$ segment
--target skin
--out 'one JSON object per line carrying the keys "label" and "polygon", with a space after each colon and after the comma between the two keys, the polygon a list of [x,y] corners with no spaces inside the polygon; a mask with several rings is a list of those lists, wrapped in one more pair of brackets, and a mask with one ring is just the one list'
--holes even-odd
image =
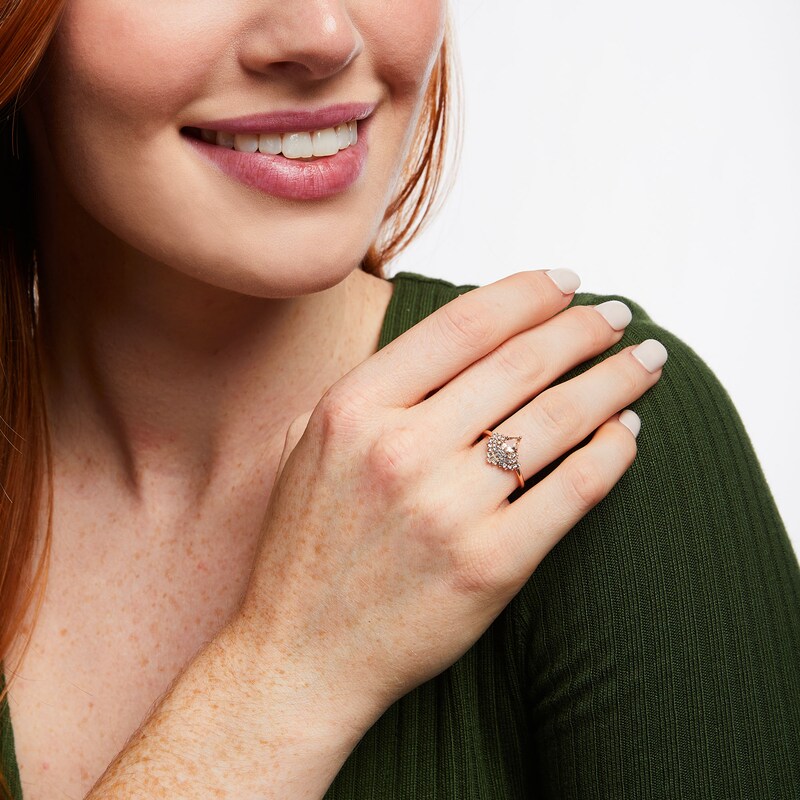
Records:
{"label": "skin", "polygon": [[[57,604],[45,602],[25,661],[14,694],[18,756],[28,798],[57,774],[59,788],[85,791],[198,645],[210,638],[232,611],[244,588],[290,420],[314,407],[328,387],[374,351],[392,285],[356,268],[377,230],[398,176],[444,31],[444,3],[432,0],[265,2],[70,0],[35,93],[19,111],[32,146],[35,169],[44,373],[55,470],[54,544],[48,586]],[[179,130],[203,120],[355,100],[377,100],[365,172],[350,190],[315,204],[265,196],[212,171],[181,138]],[[114,651],[129,653],[130,669],[121,668]],[[65,723],[75,734],[68,743],[57,732]]]}
{"label": "skin", "polygon": [[[274,748],[266,771],[251,730],[224,732],[251,752],[253,769],[230,796],[290,796],[298,769],[309,782],[304,796],[319,798],[354,742],[392,701],[449,665],[478,638],[560,537],[611,488],[635,456],[635,439],[614,415],[659,380],[625,350],[560,389],[545,390],[564,371],[618,342],[622,334],[591,308],[564,310],[572,297],[541,272],[520,273],[454,301],[375,354],[377,339],[392,286],[357,269],[392,195],[444,29],[444,5],[430,0],[255,2],[80,0],[70,3],[35,96],[22,110],[36,165],[45,386],[53,436],[55,477],[54,547],[48,594],[14,697],[14,731],[26,799],[85,794],[188,660],[220,630],[240,669],[222,671],[224,685],[234,673],[264,726],[258,736]],[[180,138],[179,129],[205,119],[356,99],[378,100],[366,173],[349,192],[312,205],[265,197],[212,171]],[[156,743],[177,741],[208,708],[207,675],[219,662],[190,670],[91,798],[117,797],[116,781],[158,774],[163,797],[177,798],[175,752]],[[548,446],[522,452],[526,478],[599,428],[594,439],[510,508],[508,472],[487,469],[480,431],[522,407],[506,426]],[[291,761],[294,744],[311,730],[324,732],[322,769]],[[211,752],[186,744],[198,764],[216,763],[230,747]],[[433,429],[445,460],[416,446]],[[337,707],[307,689],[327,685]],[[358,712],[343,725],[343,708]]]}

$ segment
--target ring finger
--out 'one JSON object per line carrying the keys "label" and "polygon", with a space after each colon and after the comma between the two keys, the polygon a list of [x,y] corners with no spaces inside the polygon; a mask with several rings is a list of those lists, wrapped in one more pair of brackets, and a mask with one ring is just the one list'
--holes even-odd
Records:
{"label": "ring finger", "polygon": [[[521,437],[516,448],[520,472],[525,481],[582,441],[607,420],[634,401],[658,381],[667,356],[666,349],[657,340],[649,339],[639,345],[629,347],[606,359],[575,378],[547,389],[493,430],[505,436]],[[505,498],[519,485],[515,470],[509,470],[487,463],[487,438],[483,438],[469,449],[469,457],[476,465],[474,474],[480,474],[484,488],[479,494],[495,500]],[[491,466],[491,475],[477,471],[479,462],[484,469]],[[485,487],[488,480],[497,493]]]}

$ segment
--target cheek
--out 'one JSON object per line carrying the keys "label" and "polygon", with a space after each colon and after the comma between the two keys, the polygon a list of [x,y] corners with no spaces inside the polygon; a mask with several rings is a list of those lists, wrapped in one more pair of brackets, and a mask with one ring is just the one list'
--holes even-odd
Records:
{"label": "cheek", "polygon": [[221,32],[225,24],[224,4],[199,1],[178,0],[152,3],[123,0],[74,0],[69,3],[52,45],[51,66],[45,77],[49,95],[49,105],[56,117],[53,121],[71,131],[80,131],[89,125],[116,127],[131,125],[129,130],[144,133],[171,118],[198,90],[225,41]]}
{"label": "cheek", "polygon": [[438,54],[444,33],[446,6],[444,0],[393,0],[379,4],[380,14],[375,13],[376,3],[369,3],[370,9],[364,8],[364,20],[360,24],[374,69],[390,83],[396,96],[413,98],[426,83]]}

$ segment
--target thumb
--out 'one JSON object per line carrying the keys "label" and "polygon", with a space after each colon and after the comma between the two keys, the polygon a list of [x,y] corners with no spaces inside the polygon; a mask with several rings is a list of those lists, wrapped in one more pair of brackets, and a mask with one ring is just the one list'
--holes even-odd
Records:
{"label": "thumb", "polygon": [[287,429],[284,445],[276,475],[276,478],[281,474],[289,457],[305,431],[312,412],[308,411],[294,418]]}

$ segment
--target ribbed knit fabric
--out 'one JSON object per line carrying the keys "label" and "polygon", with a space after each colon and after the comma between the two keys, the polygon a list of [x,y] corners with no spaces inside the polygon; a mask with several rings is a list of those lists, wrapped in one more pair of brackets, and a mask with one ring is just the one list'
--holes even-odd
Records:
{"label": "ribbed knit fabric", "polygon": [[[800,569],[752,447],[728,395],[698,356],[677,338],[655,325],[634,302],[618,297],[631,307],[634,317],[619,345],[564,377],[564,381],[615,351],[648,338],[658,338],[670,354],[660,382],[632,405],[643,419],[636,460],[610,494],[554,547],[522,589],[481,638],[451,667],[397,701],[363,737],[326,794],[327,800],[441,800],[566,799],[798,800],[800,789]],[[398,272],[379,344],[380,348],[458,294],[477,288],[408,272]],[[3,766],[13,785],[16,774],[10,720],[2,717]],[[541,477],[535,476],[509,497],[514,502],[525,502],[524,492]],[[579,293],[574,304],[592,304],[611,298]]]}

